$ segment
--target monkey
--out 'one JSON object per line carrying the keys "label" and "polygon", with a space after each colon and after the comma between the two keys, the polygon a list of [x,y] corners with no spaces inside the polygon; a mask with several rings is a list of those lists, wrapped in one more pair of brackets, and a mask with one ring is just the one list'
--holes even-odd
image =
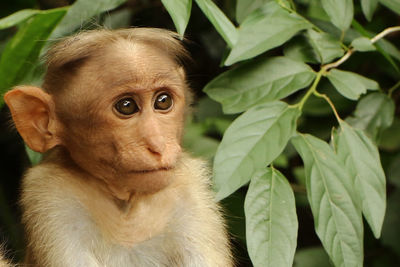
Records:
{"label": "monkey", "polygon": [[210,172],[205,162],[191,156],[181,148],[181,141],[184,130],[184,123],[193,97],[186,78],[184,63],[190,57],[177,34],[164,29],[148,28],[131,28],[115,30],[100,29],[83,32],[65,38],[51,47],[45,56],[47,69],[41,88],[33,86],[16,86],[3,96],[9,109],[16,128],[24,141],[33,150],[44,154],[42,162],[27,171],[22,181],[20,201],[23,223],[27,239],[25,265],[32,266],[98,267],[103,266],[149,266],[228,267],[234,265],[227,232],[221,209],[215,201],[210,185]]}

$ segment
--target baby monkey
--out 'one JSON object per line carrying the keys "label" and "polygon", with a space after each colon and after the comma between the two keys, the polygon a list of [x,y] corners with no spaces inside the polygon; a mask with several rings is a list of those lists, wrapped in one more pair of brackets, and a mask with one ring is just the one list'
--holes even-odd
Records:
{"label": "baby monkey", "polygon": [[207,267],[232,266],[231,253],[223,219],[209,187],[209,173],[204,163],[185,154],[180,147],[185,117],[191,98],[182,63],[188,56],[177,35],[166,30],[145,28],[88,31],[65,39],[52,47],[47,54],[47,70],[42,88],[28,86],[18,86],[7,93],[4,98],[11,112],[16,128],[26,143],[32,150],[45,153],[43,162],[27,171],[23,180],[21,202],[23,213],[22,217],[27,237],[27,253],[25,262],[27,266],[51,266],[81,267],[170,266]]}

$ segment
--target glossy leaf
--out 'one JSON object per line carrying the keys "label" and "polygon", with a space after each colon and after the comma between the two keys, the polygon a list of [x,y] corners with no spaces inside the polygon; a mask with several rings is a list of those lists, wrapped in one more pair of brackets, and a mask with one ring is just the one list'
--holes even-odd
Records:
{"label": "glossy leaf", "polygon": [[295,198],[291,187],[286,178],[277,170],[273,168],[269,168],[256,174],[251,180],[245,201],[246,229],[246,235],[248,251],[254,267],[281,267],[292,266],[294,255],[296,249],[298,224],[296,212]]}
{"label": "glossy leaf", "polygon": [[0,20],[0,30],[3,29],[14,26],[26,20],[34,15],[41,12],[40,11],[40,10],[29,9],[25,9],[14,13],[8,16],[1,19]]}
{"label": "glossy leaf", "polygon": [[242,23],[245,18],[255,10],[259,8],[268,2],[272,1],[274,0],[237,0],[236,3],[236,19],[238,23]]}
{"label": "glossy leaf", "polygon": [[192,4],[192,0],[161,0],[164,6],[167,10],[171,17],[179,34],[183,36],[190,17]]}
{"label": "glossy leaf", "polygon": [[377,92],[366,95],[357,104],[354,114],[350,117],[345,120],[354,127],[365,131],[377,142],[383,130],[387,128],[392,125],[394,115],[395,107],[394,101],[389,97],[385,94]]}
{"label": "glossy leaf", "polygon": [[218,200],[222,199],[229,195],[248,182],[255,173],[271,163],[284,149],[289,139],[294,133],[296,126],[296,121],[301,112],[296,108],[289,107],[286,103],[277,101],[257,106],[249,110],[237,118],[226,131],[216,154],[214,161],[214,182]]}
{"label": "glossy leaf", "polygon": [[[14,36],[9,42],[3,51],[0,60],[0,96],[13,86],[22,81],[27,74],[33,69],[34,63],[38,58],[41,50],[45,44],[47,39],[56,25],[57,25],[66,13],[65,7],[60,9],[54,9],[40,12],[26,21]],[[4,102],[3,98],[0,98],[0,107]]]}
{"label": "glossy leaf", "polygon": [[198,6],[213,25],[217,31],[227,43],[231,47],[237,42],[238,36],[238,31],[232,23],[226,16],[218,7],[212,0],[195,0]]}
{"label": "glossy leaf", "polygon": [[106,15],[103,24],[107,29],[113,29],[126,28],[130,26],[133,13],[133,11],[129,9],[120,9],[122,10],[115,11],[111,13]]}
{"label": "glossy leaf", "polygon": [[394,58],[399,61],[400,61],[400,50],[394,45],[390,42],[384,39],[382,39],[377,42],[377,46],[382,48],[382,50],[386,52],[386,53]]}
{"label": "glossy leaf", "polygon": [[327,267],[332,266],[329,260],[329,258],[325,251],[322,247],[310,247],[312,248],[307,247],[307,248],[300,249],[296,252],[294,260],[294,265],[292,266],[301,267]]}
{"label": "glossy leaf", "polygon": [[254,60],[244,64],[234,69],[228,71],[218,76],[207,85],[204,90],[211,98],[221,103],[225,113],[237,113],[242,112],[255,105],[265,102],[269,102],[281,99],[309,85],[315,77],[313,70],[306,64],[283,57],[273,57],[273,58]]}
{"label": "glossy leaf", "polygon": [[343,56],[344,52],[340,45],[340,42],[331,35],[327,33],[321,33],[311,29],[307,31],[307,35],[309,39],[311,45],[316,53],[318,61],[323,64],[330,63],[333,59]]}
{"label": "glossy leaf", "polygon": [[321,0],[322,5],[325,11],[328,15],[332,23],[337,27],[343,31],[347,30],[349,28],[353,18],[354,9],[353,4],[353,0]]}
{"label": "glossy leaf", "polygon": [[400,15],[400,1],[398,0],[379,0],[379,2],[390,9],[396,13]]}
{"label": "glossy leaf", "polygon": [[357,100],[360,96],[360,95],[365,93],[368,89],[373,90],[377,90],[379,87],[378,83],[370,79],[364,77],[358,74],[352,72],[339,70],[337,69],[332,69],[327,76],[329,80],[339,92],[344,96],[348,98],[353,100]]}
{"label": "glossy leaf", "polygon": [[309,63],[316,64],[319,62],[316,54],[308,39],[305,35],[299,35],[294,37],[289,41],[285,44],[283,51],[285,57],[291,58],[291,59],[303,62]]}
{"label": "glossy leaf", "polygon": [[68,34],[76,30],[80,27],[92,17],[103,12],[111,10],[117,7],[127,0],[77,0],[70,7],[67,13],[64,18],[60,23],[60,24],[55,30],[52,35],[52,38],[60,37]]}
{"label": "glossy leaf", "polygon": [[351,45],[355,50],[363,52],[368,51],[372,51],[376,50],[375,46],[372,44],[371,40],[365,37],[360,37],[355,39],[354,39],[351,44]]}
{"label": "glossy leaf", "polygon": [[379,153],[376,146],[361,130],[353,128],[344,121],[340,121],[341,130],[337,136],[337,153],[339,157],[344,163],[351,176],[355,178],[355,192],[361,201],[362,207],[362,211],[372,230],[377,239],[380,235],[386,208],[386,183],[385,176],[380,161]]}
{"label": "glossy leaf", "polygon": [[306,134],[300,134],[291,139],[293,144],[303,160],[305,168],[307,193],[314,219],[315,227],[317,234],[335,266],[363,266],[363,227],[360,208],[356,199],[353,199],[354,195],[353,181],[347,171],[338,157],[327,143],[313,136]]}
{"label": "glossy leaf", "polygon": [[281,45],[292,37],[301,30],[311,28],[312,25],[295,13],[290,13],[274,1],[266,4],[248,16],[240,26],[238,41],[233,47],[225,62],[226,65],[230,65],[236,62],[254,57],[268,50]]}
{"label": "glossy leaf", "polygon": [[362,10],[364,14],[368,21],[371,21],[373,15],[377,7],[378,3],[379,0],[361,0],[361,4]]}

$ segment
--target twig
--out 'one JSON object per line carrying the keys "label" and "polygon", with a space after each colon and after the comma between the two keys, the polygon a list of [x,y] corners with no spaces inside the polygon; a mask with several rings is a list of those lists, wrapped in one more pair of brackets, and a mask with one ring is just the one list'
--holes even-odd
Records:
{"label": "twig", "polygon": [[[337,67],[343,63],[356,51],[354,48],[350,48],[344,56],[338,60],[332,63],[327,64],[321,67],[327,71],[332,68],[336,68]],[[370,38],[371,43],[374,43],[381,39],[387,35],[394,32],[399,31],[400,31],[400,26],[393,26],[395,27],[391,27],[387,28],[377,35],[371,39]]]}
{"label": "twig", "polygon": [[321,69],[317,74],[317,75],[312,85],[298,104],[295,104],[300,108],[298,109],[302,110],[303,106],[310,96],[312,94],[317,91],[316,90],[317,86],[321,78],[325,73],[325,69]]}
{"label": "twig", "polygon": [[400,88],[400,81],[398,81],[395,85],[388,90],[388,94],[390,98],[391,97],[393,93],[396,89]]}
{"label": "twig", "polygon": [[324,94],[321,94],[316,91],[314,93],[315,96],[325,99],[331,107],[332,111],[333,111],[335,116],[339,123],[341,120],[341,119],[334,105],[328,96]]}
{"label": "twig", "polygon": [[391,27],[387,28],[380,33],[376,35],[376,36],[371,39],[371,43],[374,43],[381,39],[385,36],[391,33],[398,31],[400,31],[400,26],[394,26],[396,27]]}

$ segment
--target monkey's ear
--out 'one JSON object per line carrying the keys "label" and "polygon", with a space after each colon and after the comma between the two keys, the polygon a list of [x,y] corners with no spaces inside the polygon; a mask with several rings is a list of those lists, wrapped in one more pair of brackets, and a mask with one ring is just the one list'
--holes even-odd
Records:
{"label": "monkey's ear", "polygon": [[39,152],[44,152],[59,144],[59,139],[56,134],[56,123],[54,111],[54,104],[51,96],[39,88],[27,86],[22,86],[20,87],[16,87],[5,94],[4,99],[9,108],[16,127],[21,136],[29,147],[33,150]]}

